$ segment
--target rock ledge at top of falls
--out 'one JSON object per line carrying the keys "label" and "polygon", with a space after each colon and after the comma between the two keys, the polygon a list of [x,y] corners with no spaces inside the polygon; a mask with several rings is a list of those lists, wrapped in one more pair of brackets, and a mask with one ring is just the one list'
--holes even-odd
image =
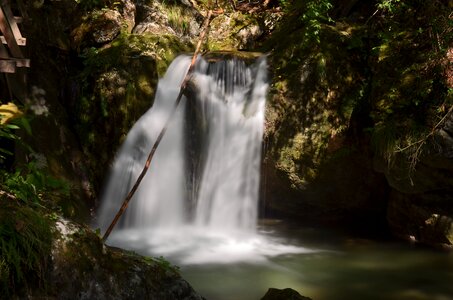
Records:
{"label": "rock ledge at top of falls", "polygon": [[50,296],[62,299],[142,299],[169,300],[182,299],[189,300],[203,300],[179,274],[177,269],[162,259],[144,258],[132,252],[104,245],[99,237],[88,228],[60,218],[56,223],[55,230],[55,237],[52,249],[52,264],[50,272]]}
{"label": "rock ledge at top of falls", "polygon": [[215,62],[221,60],[233,59],[233,58],[237,59],[242,60],[247,63],[251,63],[255,62],[256,59],[260,57],[265,54],[260,52],[240,51],[209,51],[202,55],[204,59],[205,59],[209,62]]}

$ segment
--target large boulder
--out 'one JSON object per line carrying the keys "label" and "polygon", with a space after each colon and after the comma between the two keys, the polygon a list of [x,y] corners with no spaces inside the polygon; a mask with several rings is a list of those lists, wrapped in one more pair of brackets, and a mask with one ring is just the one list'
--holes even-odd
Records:
{"label": "large boulder", "polygon": [[373,169],[372,152],[362,133],[363,128],[367,126],[367,120],[360,120],[364,114],[358,112],[366,101],[358,95],[367,94],[366,71],[361,68],[361,49],[351,45],[360,45],[363,38],[363,28],[340,22],[334,26],[322,26],[319,34],[320,44],[312,42],[312,47],[293,41],[302,40],[308,43],[304,28],[288,31],[291,23],[289,19],[273,36],[280,42],[269,44],[273,49],[270,59],[270,66],[274,74],[274,81],[270,91],[270,97],[267,107],[265,130],[265,153],[262,180],[264,184],[266,206],[270,212],[299,219],[309,223],[340,224],[361,230],[385,230],[386,201],[388,190],[384,177]]}
{"label": "large boulder", "polygon": [[[381,164],[379,169],[384,173],[390,185],[393,189],[389,202],[388,213],[388,220],[392,230],[395,234],[404,238],[444,248],[453,248],[453,204],[451,196],[453,192],[453,180],[451,174],[453,174],[453,116],[448,115],[445,123],[433,133],[433,137],[426,137],[426,144],[421,146],[422,151],[418,162],[414,165],[414,169],[410,170],[407,166],[399,168]],[[407,162],[404,166],[411,162]]]}
{"label": "large boulder", "polygon": [[50,277],[50,294],[60,299],[137,299],[174,300],[178,299],[193,300],[203,300],[192,288],[179,274],[177,268],[163,259],[145,258],[134,253],[104,245],[96,234],[86,227],[59,218],[56,223],[55,237],[53,244]]}
{"label": "large boulder", "polygon": [[200,28],[204,18],[198,10],[188,1],[183,1],[177,3],[162,1],[162,3],[157,1],[137,1],[137,23],[133,31],[134,34],[142,34],[146,33],[163,35],[167,34],[174,35],[188,43],[189,43],[200,34]]}
{"label": "large boulder", "polygon": [[41,206],[25,204],[14,195],[0,190],[0,241],[0,299],[134,299],[203,300],[180,275],[177,268],[162,258],[143,257],[129,251],[106,246],[98,235],[86,226],[68,220]]}
{"label": "large boulder", "polygon": [[[452,164],[451,91],[451,51],[441,52],[429,42],[429,30],[436,21],[438,28],[448,28],[444,6],[435,6],[427,1],[394,6],[392,11],[379,17],[366,19],[374,13],[371,6],[352,1],[341,9],[329,10],[329,16],[337,20],[317,18],[308,20],[304,11],[312,9],[301,2],[290,6],[292,13],[287,15],[269,40],[270,60],[274,78],[266,115],[265,150],[263,176],[265,203],[270,212],[294,217],[309,222],[351,225],[356,229],[373,229],[386,234],[389,228],[395,235],[430,244],[450,247],[451,225]],[[451,42],[447,36],[440,35],[439,44],[447,50]],[[417,22],[407,16],[408,11],[419,14]],[[391,20],[398,20],[398,26]]]}
{"label": "large boulder", "polygon": [[82,50],[88,47],[98,47],[113,41],[121,32],[130,33],[135,25],[135,20],[136,8],[134,3],[130,0],[117,1],[113,9],[106,7],[101,9],[97,9],[87,13],[81,17],[78,25],[71,31],[72,47],[75,49]]}

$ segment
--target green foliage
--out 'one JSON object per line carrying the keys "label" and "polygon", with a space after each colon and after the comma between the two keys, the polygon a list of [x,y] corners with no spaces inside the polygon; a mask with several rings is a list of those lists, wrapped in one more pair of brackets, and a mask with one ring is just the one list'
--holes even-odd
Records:
{"label": "green foliage", "polygon": [[[49,221],[41,210],[43,204],[56,205],[51,200],[58,194],[69,195],[69,189],[66,183],[49,175],[44,162],[40,160],[38,155],[34,155],[33,159],[27,163],[9,170],[2,168],[0,172],[0,294],[6,298],[25,293],[28,288],[38,287],[42,289],[46,282],[44,278],[51,247],[51,235]],[[10,114],[8,120],[0,124],[0,137],[17,145],[22,145],[26,152],[33,156],[31,148],[21,141],[18,131],[22,128],[31,134],[31,128],[26,116],[20,112],[20,116]],[[2,146],[0,150],[0,162],[4,163],[13,158],[13,153]],[[7,114],[3,111],[2,117]]]}
{"label": "green foliage", "polygon": [[377,3],[377,8],[385,12],[393,13],[395,12],[400,1],[401,0],[381,0],[381,1]]}
{"label": "green foliage", "polygon": [[166,11],[166,15],[168,16],[168,20],[170,27],[172,27],[177,33],[182,34],[186,34],[189,32],[190,26],[190,17],[187,13],[187,11],[183,7],[174,5],[170,6],[171,5],[165,5],[164,7]]}
{"label": "green foliage", "polygon": [[[69,195],[69,187],[66,182],[54,178],[48,174],[46,163],[37,159],[38,155],[33,154],[32,150],[29,146],[22,142],[20,136],[16,132],[23,128],[27,133],[31,134],[31,128],[26,114],[24,115],[14,104],[9,103],[9,118],[5,119],[6,114],[4,109],[2,113],[3,121],[0,125],[0,137],[22,146],[31,157],[35,157],[22,166],[17,166],[13,171],[2,169],[0,171],[0,189],[7,191],[26,203],[31,202],[37,204],[43,199],[43,194],[47,193],[56,192],[65,195]],[[0,146],[0,163],[5,163],[13,154],[9,149]]]}
{"label": "green foliage", "polygon": [[393,164],[396,153],[397,146],[399,143],[398,130],[393,122],[386,122],[388,123],[377,124],[373,129],[369,129],[373,132],[372,139],[372,144],[377,154],[381,157],[383,157],[390,167]]}
{"label": "green foliage", "polygon": [[22,167],[11,173],[3,171],[0,171],[1,178],[0,179],[0,186],[4,189],[13,194],[21,200],[25,202],[31,202],[36,204],[40,203],[44,200],[44,195],[49,198],[52,198],[51,193],[54,196],[61,194],[62,195],[69,196],[69,187],[66,182],[55,178],[49,175],[45,167],[40,165],[35,159]]}
{"label": "green foliage", "polygon": [[414,0],[405,2],[397,1],[380,1],[377,6],[382,14],[371,26],[377,38],[372,54],[373,58],[372,62],[374,74],[371,117],[376,125],[372,133],[376,154],[383,158],[391,168],[397,158],[405,162],[409,175],[415,168],[417,161],[423,156],[424,146],[433,131],[449,109],[453,103],[452,97],[448,95],[448,89],[445,80],[445,66],[444,59],[446,51],[453,41],[453,26],[446,4],[439,1],[430,2]]}
{"label": "green foliage", "polygon": [[308,40],[315,42],[319,44],[321,42],[320,39],[321,28],[322,24],[330,23],[332,20],[328,14],[329,11],[333,6],[329,0],[311,0],[306,2],[305,12],[302,14],[301,19],[306,25],[306,30],[305,34]]}
{"label": "green foliage", "polygon": [[105,0],[74,0],[78,5],[81,9],[88,11],[98,8],[101,8],[105,6],[107,1]]}
{"label": "green foliage", "polygon": [[163,257],[164,256],[156,257],[152,257],[144,256],[143,258],[146,263],[153,265],[157,263],[164,271],[169,272],[177,272],[179,271],[179,267],[174,265]]}
{"label": "green foliage", "polygon": [[27,288],[45,285],[45,276],[47,265],[50,255],[52,237],[48,220],[40,213],[28,207],[9,203],[10,199],[0,198],[0,294],[8,298],[15,294],[24,292]]}
{"label": "green foliage", "polygon": [[[0,105],[0,139],[8,140],[8,141],[20,144],[26,146],[20,142],[20,137],[16,133],[20,128],[20,126],[26,130],[28,134],[31,134],[31,128],[28,119],[24,117],[23,113],[15,104],[10,102],[11,103]],[[8,148],[4,146],[0,146],[0,165],[5,163],[9,156],[11,156],[14,154]]]}
{"label": "green foliage", "polygon": [[302,44],[306,46],[313,46],[313,44],[320,44],[322,31],[323,26],[333,24],[333,20],[329,15],[330,10],[334,7],[331,0],[318,0],[298,1],[280,0],[280,4],[285,12],[286,16],[283,24],[284,28],[280,28],[284,33],[292,32],[296,29],[297,30],[303,29],[304,33],[301,40],[299,40],[299,44]]}
{"label": "green foliage", "polygon": [[[3,125],[0,125],[0,138],[3,138],[12,141],[19,140],[19,138],[16,134],[15,131],[20,128],[16,125],[12,124],[7,124]],[[13,154],[9,149],[3,146],[0,146],[0,164],[5,162],[7,160],[8,156],[12,156]]]}

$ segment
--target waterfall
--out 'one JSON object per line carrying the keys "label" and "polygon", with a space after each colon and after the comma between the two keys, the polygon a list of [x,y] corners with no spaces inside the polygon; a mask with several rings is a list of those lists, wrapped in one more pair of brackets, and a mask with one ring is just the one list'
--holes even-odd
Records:
{"label": "waterfall", "polygon": [[[239,59],[230,59],[215,61],[199,57],[181,102],[154,156],[149,169],[124,214],[108,239],[108,244],[133,250],[146,255],[164,255],[179,264],[222,263],[237,261],[264,261],[267,257],[286,253],[300,253],[307,250],[280,242],[257,230],[257,218],[262,136],[264,123],[265,96],[268,87],[266,58],[262,56],[250,65]],[[180,86],[190,64],[190,57],[183,55],[175,59],[159,82],[153,106],[136,122],[119,150],[103,192],[96,227],[100,227],[102,232],[106,230],[142,170],[150,150],[170,114],[180,90]]]}
{"label": "waterfall", "polygon": [[[117,226],[113,232],[130,232],[149,229],[178,232],[189,226],[191,231],[232,234],[254,233],[256,227],[261,153],[261,141],[263,133],[265,98],[267,87],[266,60],[263,56],[250,65],[239,59],[231,59],[212,62],[199,57],[194,71],[190,77],[189,87],[156,152],[149,170]],[[98,225],[104,232],[140,173],[152,146],[170,113],[179,92],[180,85],[190,65],[190,57],[183,55],[175,59],[159,82],[153,106],[139,119],[130,131],[115,160],[104,190],[98,215]]]}
{"label": "waterfall", "polygon": [[199,105],[202,122],[201,126],[205,128],[201,155],[204,162],[202,168],[199,190],[195,200],[196,206],[194,220],[197,225],[223,230],[254,231],[257,217],[259,178],[264,117],[264,105],[267,87],[265,58],[261,58],[251,67],[246,66],[244,61],[233,59],[210,64],[205,62],[201,63],[192,77],[197,87],[196,98]]}
{"label": "waterfall", "polygon": [[[182,99],[182,102],[156,152],[150,167],[124,214],[116,226],[120,228],[136,228],[176,226],[182,225],[185,221],[184,205],[185,195],[183,140],[182,132],[184,111],[186,99]],[[98,216],[100,229],[104,232],[119,209],[125,197],[132,187],[143,168],[150,150],[164,124],[169,116],[179,92],[181,83],[190,63],[190,58],[186,56],[179,56],[170,66],[165,76],[159,82],[153,106],[138,120],[128,134],[116,157],[101,199],[101,205]]]}

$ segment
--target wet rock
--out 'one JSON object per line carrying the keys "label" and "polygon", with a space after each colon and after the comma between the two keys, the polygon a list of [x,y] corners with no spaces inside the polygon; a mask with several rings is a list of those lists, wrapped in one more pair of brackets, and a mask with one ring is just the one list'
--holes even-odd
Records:
{"label": "wet rock", "polygon": [[443,200],[441,195],[435,195],[434,193],[419,195],[410,195],[394,191],[390,197],[388,209],[388,222],[393,233],[400,238],[411,241],[425,244],[444,249],[453,249],[453,222],[452,213],[445,208],[437,207],[435,203],[441,204]]}
{"label": "wet rock", "polygon": [[296,291],[292,289],[288,288],[284,289],[280,289],[270,288],[265,295],[261,300],[311,300],[311,298],[305,297],[301,295]]}
{"label": "wet rock", "polygon": [[[373,169],[371,149],[364,143],[356,143],[360,138],[354,134],[363,130],[355,125],[365,126],[354,119],[353,106],[358,104],[354,94],[358,91],[363,92],[364,86],[360,84],[363,75],[358,62],[346,51],[348,39],[346,32],[354,30],[346,24],[338,24],[334,27],[322,27],[320,34],[320,47],[304,48],[293,42],[304,37],[303,31],[298,30],[291,32],[289,28],[272,33],[279,37],[278,42],[270,44],[273,50],[269,57],[270,69],[274,71],[274,79],[266,109],[265,132],[265,155],[262,177],[265,205],[269,212],[281,216],[287,216],[311,224],[320,224],[345,227],[352,230],[382,232],[386,230],[386,205],[388,189],[385,177]],[[291,53],[299,53],[300,58],[294,60]]]}

